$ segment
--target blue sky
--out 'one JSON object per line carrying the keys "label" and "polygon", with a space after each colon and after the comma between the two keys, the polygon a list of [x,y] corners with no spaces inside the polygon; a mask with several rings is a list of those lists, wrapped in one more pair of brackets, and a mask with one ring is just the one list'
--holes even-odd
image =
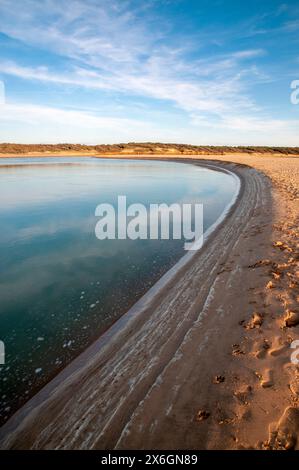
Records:
{"label": "blue sky", "polygon": [[253,0],[249,2],[234,0],[138,0],[0,0],[0,79],[4,83],[5,97],[0,106],[0,142],[75,142],[92,144],[134,141],[154,141],[217,145],[299,145],[299,105],[290,104],[291,82],[299,78],[299,1]]}

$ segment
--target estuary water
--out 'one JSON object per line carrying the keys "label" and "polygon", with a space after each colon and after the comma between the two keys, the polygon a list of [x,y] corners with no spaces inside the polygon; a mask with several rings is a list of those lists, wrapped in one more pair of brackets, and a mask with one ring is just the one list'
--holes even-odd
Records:
{"label": "estuary water", "polygon": [[202,203],[204,212],[204,230],[208,229],[221,215],[236,193],[237,181],[232,175],[188,164],[162,161],[103,159],[87,157],[86,158],[18,158],[0,159],[0,340],[5,344],[5,364],[0,365],[0,422],[5,422],[9,416],[123,314],[169,269],[184,255],[184,240],[98,240],[95,235],[95,227],[98,219],[95,215],[95,207],[101,203],[109,203],[116,207],[118,195],[127,195],[127,204],[142,203],[147,207],[155,203]]}

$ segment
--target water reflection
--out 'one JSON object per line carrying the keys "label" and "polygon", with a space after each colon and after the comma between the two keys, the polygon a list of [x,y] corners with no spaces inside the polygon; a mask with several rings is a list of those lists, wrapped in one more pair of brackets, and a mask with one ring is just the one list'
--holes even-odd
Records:
{"label": "water reflection", "polygon": [[3,422],[12,412],[97,337],[122,314],[183,255],[183,240],[108,240],[100,241],[95,237],[94,230],[97,219],[94,214],[95,208],[99,203],[108,202],[116,206],[118,194],[126,195],[128,204],[139,202],[148,206],[152,203],[199,202],[204,203],[204,228],[208,228],[219,216],[232,197],[235,190],[235,180],[229,175],[193,166],[167,162],[123,160],[79,159],[46,159],[0,159],[0,300],[0,338],[6,344],[6,364],[0,368],[0,418]]}

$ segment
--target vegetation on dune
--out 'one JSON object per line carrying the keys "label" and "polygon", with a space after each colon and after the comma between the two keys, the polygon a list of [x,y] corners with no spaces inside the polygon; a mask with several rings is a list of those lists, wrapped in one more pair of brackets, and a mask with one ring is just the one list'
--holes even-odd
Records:
{"label": "vegetation on dune", "polygon": [[139,143],[131,142],[129,143],[94,145],[71,144],[64,143],[58,144],[24,144],[4,143],[0,144],[0,154],[7,154],[48,153],[66,152],[81,153],[110,154],[181,154],[190,155],[211,154],[244,153],[248,154],[252,153],[267,154],[299,155],[299,147],[278,147],[256,146],[200,146],[184,144],[158,143],[146,142],[148,143]]}

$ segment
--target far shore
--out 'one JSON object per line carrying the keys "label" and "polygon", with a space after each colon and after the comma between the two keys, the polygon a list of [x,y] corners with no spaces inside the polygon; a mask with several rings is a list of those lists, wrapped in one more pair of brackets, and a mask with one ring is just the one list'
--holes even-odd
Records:
{"label": "far shore", "polygon": [[208,156],[212,158],[216,156],[238,157],[259,155],[286,156],[299,156],[299,147],[258,146],[211,146],[171,143],[147,142],[131,142],[127,143],[87,145],[62,143],[58,144],[30,144],[0,143],[0,157],[20,157],[63,156],[85,156],[112,157],[116,156],[126,158],[131,156],[135,158],[146,156],[153,158],[167,156],[171,157],[178,156],[185,158],[198,158]]}
{"label": "far shore", "polygon": [[195,160],[203,158],[216,159],[220,158],[221,159],[225,158],[229,161],[235,158],[240,158],[267,157],[290,158],[299,158],[299,153],[294,155],[290,153],[260,152],[257,151],[248,153],[244,152],[239,152],[229,153],[229,152],[210,154],[198,153],[182,153],[174,152],[164,153],[166,152],[158,153],[139,153],[137,154],[133,152],[112,152],[98,153],[94,151],[84,151],[80,152],[76,151],[50,151],[48,152],[36,152],[14,153],[0,153],[0,158],[41,158],[45,157],[49,158],[54,157],[87,157],[110,158],[132,158],[136,159],[145,157],[154,159],[161,158],[163,159],[168,158],[195,159]]}
{"label": "far shore", "polygon": [[75,153],[71,151],[54,153],[0,154],[0,158],[91,156],[105,158],[122,158],[180,160],[201,165],[219,166],[234,173],[241,179],[241,189],[237,201],[201,251],[172,278],[144,309],[141,315],[134,316],[102,347],[93,346],[92,354],[84,354],[45,390],[16,413],[0,430],[0,448],[9,449],[215,449],[299,449],[299,368],[291,362],[292,342],[299,339],[299,264],[298,241],[299,155],[268,153],[226,153],[211,155],[163,154],[115,154]]}

